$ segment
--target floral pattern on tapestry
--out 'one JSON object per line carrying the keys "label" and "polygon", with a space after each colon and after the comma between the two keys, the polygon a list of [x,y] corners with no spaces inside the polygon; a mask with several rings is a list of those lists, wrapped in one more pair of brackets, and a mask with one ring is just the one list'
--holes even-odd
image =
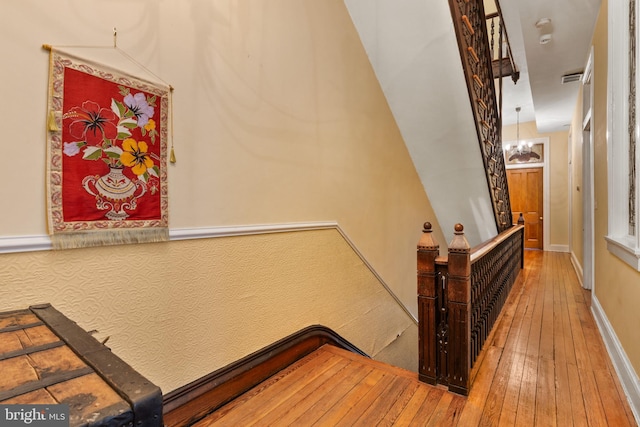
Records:
{"label": "floral pattern on tapestry", "polygon": [[54,123],[49,125],[49,171],[48,176],[49,226],[53,236],[64,242],[61,247],[91,246],[97,244],[125,243],[166,240],[168,223],[167,178],[166,172],[167,122],[168,93],[167,88],[149,83],[113,70],[57,52],[52,51],[50,108]]}

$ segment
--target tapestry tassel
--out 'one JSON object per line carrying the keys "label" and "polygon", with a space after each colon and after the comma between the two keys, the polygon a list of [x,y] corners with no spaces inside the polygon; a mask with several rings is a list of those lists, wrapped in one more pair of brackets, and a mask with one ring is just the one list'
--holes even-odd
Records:
{"label": "tapestry tassel", "polygon": [[174,127],[173,122],[173,93],[174,89],[173,86],[169,85],[169,92],[170,112],[169,110],[170,118],[170,124],[171,140],[170,163],[174,164],[176,163],[176,159],[174,151],[174,135],[173,131]]}
{"label": "tapestry tassel", "polygon": [[54,111],[50,111],[49,113],[48,122],[48,130],[53,132],[57,131],[61,131],[57,124]]}

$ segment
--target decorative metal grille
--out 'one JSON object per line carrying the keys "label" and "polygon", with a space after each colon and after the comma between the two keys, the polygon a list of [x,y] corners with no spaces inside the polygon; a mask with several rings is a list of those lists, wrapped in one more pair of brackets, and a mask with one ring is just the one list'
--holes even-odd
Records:
{"label": "decorative metal grille", "polygon": [[498,232],[503,232],[513,225],[501,139],[501,120],[492,67],[491,54],[483,4],[481,0],[450,0],[449,2],[456,31],[458,35],[458,43],[470,97],[472,109],[475,118],[478,137]]}
{"label": "decorative metal grille", "polygon": [[473,380],[471,372],[490,333],[496,322],[523,265],[524,243],[524,226],[512,226],[498,237],[471,251],[467,241],[458,239],[463,229],[456,226],[456,239],[448,249],[448,257],[438,257],[439,247],[435,245],[431,247],[421,245],[429,239],[422,240],[418,246],[418,258],[419,350],[419,379],[432,385],[439,384],[445,385],[453,392],[468,395]]}
{"label": "decorative metal grille", "polygon": [[521,230],[502,242],[493,250],[475,262],[471,266],[471,340],[470,349],[471,367],[474,364],[507,298],[520,270],[522,263],[522,252],[524,232]]}

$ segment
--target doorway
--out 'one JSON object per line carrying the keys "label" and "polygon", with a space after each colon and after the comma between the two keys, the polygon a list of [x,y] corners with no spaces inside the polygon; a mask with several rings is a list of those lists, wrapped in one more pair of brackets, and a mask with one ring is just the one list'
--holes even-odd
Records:
{"label": "doorway", "polygon": [[521,213],[523,215],[525,223],[524,237],[526,249],[537,249],[542,250],[544,246],[543,205],[543,167],[537,167],[533,168],[529,168],[507,169],[507,176],[513,220],[516,223]]}

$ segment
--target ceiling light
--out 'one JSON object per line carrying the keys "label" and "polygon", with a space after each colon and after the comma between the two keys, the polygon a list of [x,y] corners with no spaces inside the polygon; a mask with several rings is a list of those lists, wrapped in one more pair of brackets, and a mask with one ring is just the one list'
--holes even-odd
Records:
{"label": "ceiling light", "polygon": [[548,44],[552,39],[552,35],[550,34],[542,34],[539,39],[539,43],[542,45]]}
{"label": "ceiling light", "polygon": [[535,24],[536,28],[541,28],[551,23],[551,19],[546,17],[538,20]]}
{"label": "ceiling light", "polygon": [[530,141],[528,142],[520,140],[519,127],[519,116],[521,109],[518,105],[515,109],[517,114],[516,133],[516,141],[514,146],[506,145],[504,148],[506,159],[514,163],[527,163],[531,161],[531,159],[540,159],[540,155],[533,150],[532,149],[534,143]]}

